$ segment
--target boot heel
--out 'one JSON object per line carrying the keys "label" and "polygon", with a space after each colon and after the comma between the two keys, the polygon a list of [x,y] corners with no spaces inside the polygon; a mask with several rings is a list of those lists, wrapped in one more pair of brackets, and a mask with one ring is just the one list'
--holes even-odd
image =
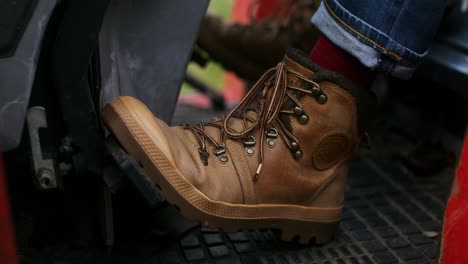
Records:
{"label": "boot heel", "polygon": [[292,242],[297,242],[301,244],[306,244],[311,243],[318,244],[322,244],[332,239],[335,234],[338,227],[339,222],[328,222],[323,223],[317,222],[304,222],[292,222],[287,225],[282,229],[280,237],[281,241]]}

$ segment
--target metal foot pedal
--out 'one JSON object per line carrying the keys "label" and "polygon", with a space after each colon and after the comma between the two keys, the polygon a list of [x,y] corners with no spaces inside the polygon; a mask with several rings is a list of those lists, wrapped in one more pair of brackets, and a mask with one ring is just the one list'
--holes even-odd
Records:
{"label": "metal foot pedal", "polygon": [[[167,203],[165,199],[154,185],[148,179],[140,165],[121,148],[114,138],[110,137],[106,140],[106,145],[109,151],[121,170],[130,180],[147,201],[150,207],[154,209],[151,214],[153,219],[153,232],[162,235],[173,237],[179,237],[196,227],[200,225],[197,222],[191,221],[185,218],[177,211],[175,207]],[[116,175],[116,173],[111,173],[111,170],[107,170],[107,175],[105,175],[105,180],[112,191],[113,186],[118,186],[121,180],[110,181],[110,175]],[[113,181],[116,184],[108,184]]]}
{"label": "metal foot pedal", "polygon": [[115,140],[114,138],[110,137],[106,139],[106,146],[109,152],[118,166],[142,195],[149,204],[151,208],[156,208],[161,206],[165,202],[165,198],[161,194],[157,188],[148,180],[143,170],[137,161],[136,161],[125,152]]}

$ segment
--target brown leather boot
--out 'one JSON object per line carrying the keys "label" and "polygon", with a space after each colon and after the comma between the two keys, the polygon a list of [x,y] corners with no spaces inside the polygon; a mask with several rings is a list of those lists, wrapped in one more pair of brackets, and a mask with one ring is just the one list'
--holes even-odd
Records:
{"label": "brown leather boot", "polygon": [[291,14],[286,18],[278,17],[274,17],[258,22],[253,22],[249,24],[225,23],[218,17],[214,15],[207,14],[202,22],[199,32],[198,45],[202,48],[207,51],[211,58],[217,61],[227,69],[236,72],[240,77],[250,81],[255,81],[268,69],[275,66],[278,61],[283,57],[288,47],[293,45],[303,50],[311,50],[319,35],[317,28],[311,24],[310,20],[320,4],[320,0],[301,0],[295,5]]}
{"label": "brown leather boot", "polygon": [[119,97],[104,108],[103,117],[105,123],[128,153],[141,163],[148,177],[170,202],[176,205],[184,216],[199,221],[204,225],[230,231],[241,229],[269,228],[282,230],[282,239],[288,241],[298,236],[300,242],[305,243],[312,239],[319,244],[332,238],[341,216],[345,184],[348,171],[348,162],[358,144],[359,134],[358,125],[360,114],[370,100],[370,95],[338,75],[319,68],[298,50],[289,50],[283,61],[263,75],[239,104],[226,116],[194,125],[170,127],[157,118],[139,101],[130,97]]}

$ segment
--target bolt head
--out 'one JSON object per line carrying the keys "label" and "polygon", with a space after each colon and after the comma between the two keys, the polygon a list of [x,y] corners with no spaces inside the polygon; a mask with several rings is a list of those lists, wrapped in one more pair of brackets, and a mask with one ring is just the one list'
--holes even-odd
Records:
{"label": "bolt head", "polygon": [[228,162],[229,159],[228,158],[226,155],[222,155],[218,157],[220,158],[218,159],[222,162],[220,163],[224,163],[223,164]]}
{"label": "bolt head", "polygon": [[39,174],[38,181],[42,188],[49,188],[53,183],[54,177],[53,172],[52,172],[48,169],[41,169],[39,172]]}
{"label": "bolt head", "polygon": [[268,139],[267,141],[267,145],[271,148],[275,146],[276,144],[276,140],[274,139]]}
{"label": "bolt head", "polygon": [[252,156],[254,153],[254,149],[250,147],[245,149],[248,156]]}

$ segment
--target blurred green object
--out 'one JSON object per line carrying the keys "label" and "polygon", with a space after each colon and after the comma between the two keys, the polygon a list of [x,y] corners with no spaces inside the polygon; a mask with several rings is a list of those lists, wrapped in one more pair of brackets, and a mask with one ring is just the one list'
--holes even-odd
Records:
{"label": "blurred green object", "polygon": [[223,18],[226,22],[229,18],[231,13],[233,2],[232,0],[223,0],[221,1],[219,0],[210,1],[210,3],[208,8],[208,12],[211,12],[216,14]]}
{"label": "blurred green object", "polygon": [[[209,62],[203,69],[194,63],[189,63],[187,70],[188,72],[202,81],[217,91],[221,90],[223,87],[224,73],[224,69],[218,64],[213,62]],[[232,10],[233,0],[215,0],[210,2],[208,9],[208,12],[216,14],[223,18],[226,22],[229,18]],[[190,93],[194,90],[187,84],[183,82],[181,93],[184,94]]]}

